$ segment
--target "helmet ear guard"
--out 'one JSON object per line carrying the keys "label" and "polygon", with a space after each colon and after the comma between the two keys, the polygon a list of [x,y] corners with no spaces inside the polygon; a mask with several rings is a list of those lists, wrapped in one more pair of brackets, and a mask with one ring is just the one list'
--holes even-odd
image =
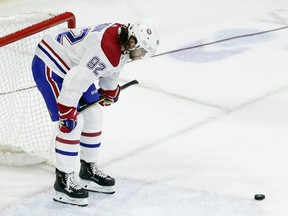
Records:
{"label": "helmet ear guard", "polygon": [[130,25],[129,23],[128,28],[128,37],[129,39],[132,35],[136,38],[136,42],[135,49],[143,48],[147,53],[150,56],[154,55],[159,45],[159,35],[158,31],[154,25],[148,21],[146,20],[142,20],[144,21],[137,21]]}

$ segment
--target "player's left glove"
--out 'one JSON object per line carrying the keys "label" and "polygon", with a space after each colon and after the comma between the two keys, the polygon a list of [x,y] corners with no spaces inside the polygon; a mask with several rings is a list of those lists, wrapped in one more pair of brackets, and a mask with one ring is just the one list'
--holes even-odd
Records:
{"label": "player's left glove", "polygon": [[57,105],[59,112],[58,111],[59,119],[59,128],[61,132],[66,133],[70,133],[77,125],[77,117],[78,113],[76,108],[72,107],[68,107],[59,103]]}
{"label": "player's left glove", "polygon": [[98,103],[102,106],[109,106],[114,103],[118,101],[119,96],[120,92],[120,86],[118,85],[116,89],[112,90],[104,90],[100,88],[99,90],[100,94],[105,98],[103,100]]}

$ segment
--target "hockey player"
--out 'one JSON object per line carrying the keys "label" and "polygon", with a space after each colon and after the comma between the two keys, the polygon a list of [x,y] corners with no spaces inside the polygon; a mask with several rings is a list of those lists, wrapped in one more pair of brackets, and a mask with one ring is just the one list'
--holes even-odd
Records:
{"label": "hockey player", "polygon": [[[102,121],[102,111],[99,105],[92,106],[80,113],[76,110],[82,105],[95,102],[101,94],[105,99],[99,104],[106,107],[117,101],[120,93],[118,81],[120,71],[129,59],[134,60],[151,56],[155,53],[159,43],[158,32],[152,24],[146,21],[138,21],[130,25],[125,25],[117,23],[112,24],[108,23],[83,28],[69,29],[63,29],[48,35],[38,44],[32,64],[33,77],[44,99],[52,120],[59,122],[55,142],[56,166],[56,178],[54,186],[56,193],[53,199],[59,202],[82,206],[88,205],[88,191],[100,192],[110,194],[114,193],[115,179],[104,173],[98,169],[98,152],[101,145]],[[79,155],[80,162],[79,182],[75,180],[74,172]]]}

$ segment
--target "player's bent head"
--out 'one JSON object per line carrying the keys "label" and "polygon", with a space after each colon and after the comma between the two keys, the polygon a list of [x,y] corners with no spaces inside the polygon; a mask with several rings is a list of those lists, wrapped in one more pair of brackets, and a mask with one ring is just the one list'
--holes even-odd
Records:
{"label": "player's bent head", "polygon": [[[157,29],[150,21],[146,20],[140,20],[138,21],[137,21],[132,24],[128,24],[128,26],[122,26],[119,32],[120,43],[125,45],[126,48],[129,53],[129,57],[133,60],[145,58],[153,56],[156,52],[159,45],[159,33]],[[125,39],[126,37],[126,41],[125,43]]]}

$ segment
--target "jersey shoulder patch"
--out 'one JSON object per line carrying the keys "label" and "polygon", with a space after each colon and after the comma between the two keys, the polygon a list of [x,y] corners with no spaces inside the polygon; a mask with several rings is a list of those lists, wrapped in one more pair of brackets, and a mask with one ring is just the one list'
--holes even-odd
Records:
{"label": "jersey shoulder patch", "polygon": [[104,33],[101,42],[101,48],[109,61],[113,67],[117,67],[119,65],[121,54],[121,45],[118,38],[118,28],[122,25],[120,24],[113,24],[113,25],[107,28]]}

